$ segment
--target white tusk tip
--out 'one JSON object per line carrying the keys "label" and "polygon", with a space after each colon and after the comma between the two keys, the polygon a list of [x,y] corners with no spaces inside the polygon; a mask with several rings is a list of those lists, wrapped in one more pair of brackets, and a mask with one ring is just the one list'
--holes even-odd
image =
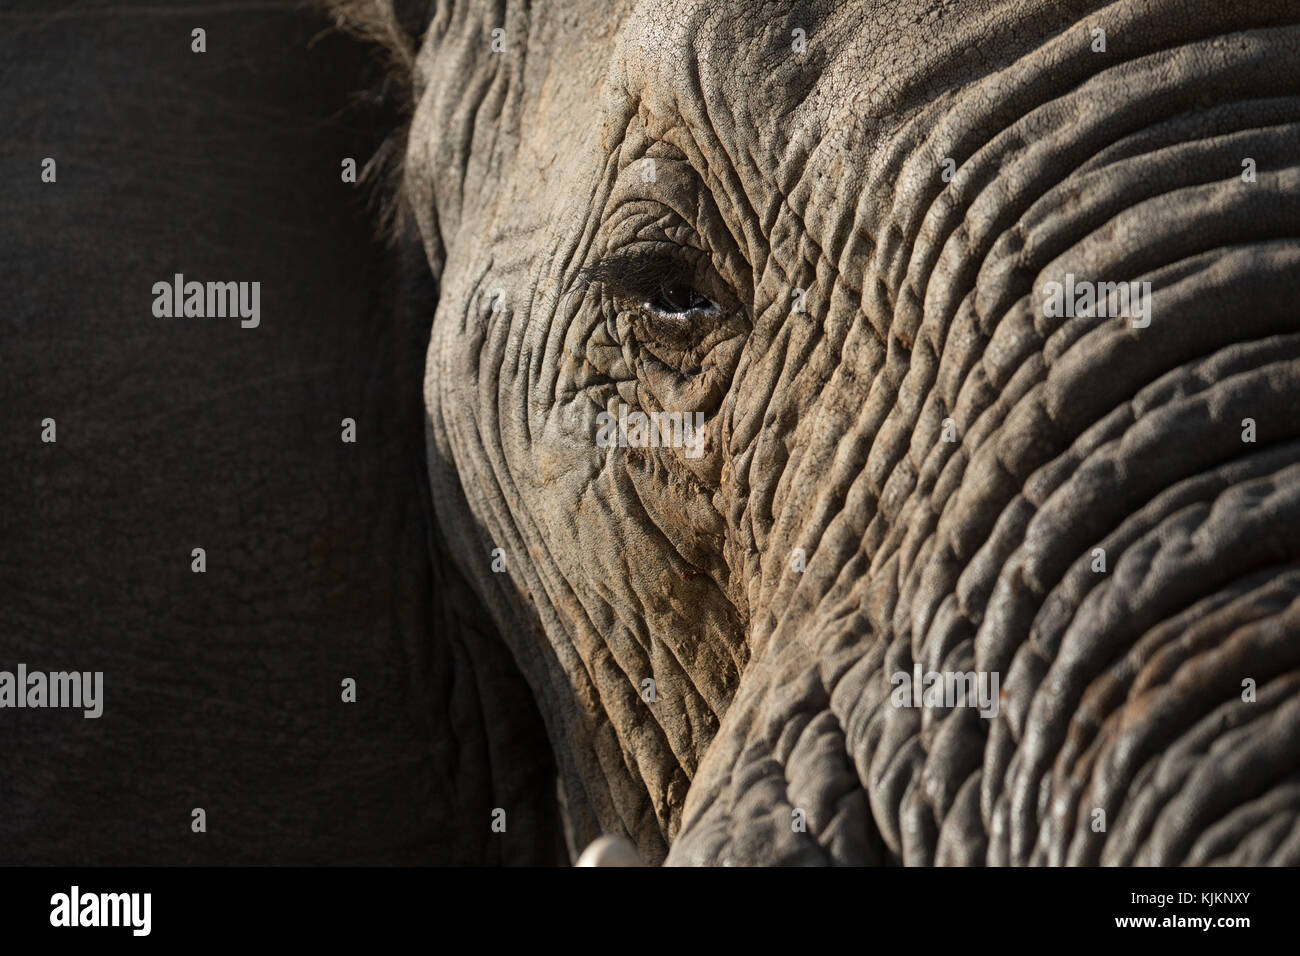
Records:
{"label": "white tusk tip", "polygon": [[615,866],[632,867],[646,866],[633,845],[626,837],[614,835],[603,835],[592,842],[580,855],[575,865],[579,867],[611,867]]}

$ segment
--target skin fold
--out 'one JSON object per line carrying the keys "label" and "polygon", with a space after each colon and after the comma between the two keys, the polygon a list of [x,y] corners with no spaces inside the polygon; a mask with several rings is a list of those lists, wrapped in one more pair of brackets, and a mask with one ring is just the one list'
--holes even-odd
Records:
{"label": "skin fold", "polygon": [[[440,3],[397,12],[424,25],[403,41],[360,23],[408,55],[412,107],[399,188],[439,285],[423,383],[431,493],[453,560],[481,596],[535,695],[556,756],[571,851],[602,833],[625,833],[647,860],[675,863],[1140,864],[1300,861],[1300,328],[1293,292],[1300,269],[1300,13],[1292,2],[718,3]],[[704,448],[599,446],[600,414],[631,410],[702,412]],[[996,717],[962,706],[897,707],[890,676],[931,671],[998,674]],[[1151,285],[1149,322],[1094,311],[1049,317],[1041,290],[1067,277]],[[667,320],[652,307],[656,271],[663,286],[692,289],[715,307]]]}

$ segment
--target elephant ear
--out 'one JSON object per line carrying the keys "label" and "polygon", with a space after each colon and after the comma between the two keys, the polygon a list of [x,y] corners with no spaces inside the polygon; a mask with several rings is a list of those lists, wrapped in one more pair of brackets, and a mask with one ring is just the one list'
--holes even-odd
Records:
{"label": "elephant ear", "polygon": [[[395,253],[398,327],[413,331],[404,366],[420,365],[410,403],[423,407],[419,389],[446,256],[442,221],[460,217],[441,213],[436,196],[458,196],[461,182],[433,184],[432,169],[462,170],[471,145],[439,132],[466,125],[452,121],[471,101],[451,84],[430,84],[428,70],[455,59],[460,81],[483,87],[502,64],[510,71],[518,59],[498,56],[485,64],[482,56],[497,21],[520,26],[519,6],[497,12],[492,3],[440,9],[433,0],[326,0],[340,29],[380,50],[362,98],[388,120],[388,133],[364,166],[360,180],[367,185],[378,234]],[[449,642],[454,653],[438,662],[438,674],[454,676],[443,685],[455,697],[449,705],[464,710],[485,756],[489,787],[485,792],[475,771],[457,761],[460,789],[468,786],[478,800],[490,795],[494,812],[509,807],[509,836],[482,847],[485,861],[523,863],[562,862],[595,833],[575,837],[557,802],[555,764],[533,696],[479,592],[452,556],[463,547],[464,536],[440,527],[438,513],[464,516],[470,513],[458,473],[429,442],[423,469],[436,636],[435,655],[443,655]],[[425,155],[431,150],[445,153],[437,158]],[[450,745],[465,747],[459,738]]]}
{"label": "elephant ear", "polygon": [[359,38],[373,42],[389,50],[394,68],[405,69],[409,79],[420,38],[428,26],[433,6],[432,0],[328,0],[328,6],[338,25]]}
{"label": "elephant ear", "polygon": [[[446,255],[444,228],[459,223],[459,198],[485,91],[499,80],[516,81],[522,56],[485,56],[498,25],[521,37],[526,35],[527,11],[519,3],[440,5],[429,0],[330,0],[330,10],[341,29],[382,51],[375,61],[383,75],[370,77],[366,100],[389,117],[389,132],[365,166],[362,176],[377,214],[377,229],[395,251],[400,268],[399,326],[417,331],[410,350],[423,382],[431,321],[437,306]],[[512,804],[510,838],[488,849],[507,862],[561,862],[567,852],[571,859],[597,833],[589,828],[574,832],[570,814],[557,806],[555,764],[533,696],[483,598],[481,583],[470,579],[453,555],[483,554],[475,535],[460,526],[470,511],[460,473],[434,441],[425,447],[424,471],[438,632],[452,635],[472,665],[472,710],[488,757],[494,799]],[[445,130],[472,130],[467,138],[445,135]],[[409,400],[423,408],[418,391]]]}
{"label": "elephant ear", "polygon": [[[121,0],[107,8],[5,13],[0,60],[14,68],[0,88],[4,201],[0,224],[1,296],[0,399],[15,426],[0,429],[0,483],[5,571],[0,577],[0,667],[69,668],[102,675],[102,712],[96,719],[30,720],[30,733],[0,733],[0,864],[548,863],[563,860],[552,757],[529,689],[483,608],[447,562],[429,488],[421,384],[435,289],[420,243],[393,229],[397,249],[383,247],[343,172],[410,114],[400,99],[376,113],[353,102],[372,61],[385,68],[385,96],[397,96],[409,79],[316,14],[229,3],[208,27],[206,52],[192,51],[190,27],[150,0]],[[160,317],[153,287],[181,272],[187,281],[251,283],[259,289],[258,325],[218,315]]]}

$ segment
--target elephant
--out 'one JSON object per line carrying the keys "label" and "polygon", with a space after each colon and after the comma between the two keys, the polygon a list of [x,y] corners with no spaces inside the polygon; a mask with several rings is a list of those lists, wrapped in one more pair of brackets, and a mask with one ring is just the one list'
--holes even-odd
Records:
{"label": "elephant", "polygon": [[342,3],[340,21],[382,45],[410,104],[391,187],[438,283],[423,384],[430,493],[449,559],[472,584],[534,693],[554,754],[570,855],[602,835],[625,838],[649,864],[1119,865],[1300,862],[1300,418],[1300,326],[1293,294],[1300,266],[1300,10],[1293,1],[993,0],[749,4],[746,0],[496,3]]}
{"label": "elephant", "polygon": [[[314,13],[249,0],[172,15],[133,0],[100,9],[8,15],[4,187],[15,198],[0,237],[8,256],[4,447],[5,532],[0,663],[104,672],[102,717],[0,710],[0,862],[808,865],[1179,865],[1300,863],[1300,380],[1300,10],[1293,0],[788,0],[320,0]],[[259,323],[152,315],[153,286],[177,276],[262,281]],[[40,180],[42,157],[59,159],[58,182]],[[206,19],[207,52],[189,46]]]}

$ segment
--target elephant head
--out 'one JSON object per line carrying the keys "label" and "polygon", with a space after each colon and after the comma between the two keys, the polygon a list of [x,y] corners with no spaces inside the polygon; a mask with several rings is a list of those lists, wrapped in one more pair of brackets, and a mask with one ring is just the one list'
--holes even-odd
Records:
{"label": "elephant head", "polygon": [[449,560],[472,586],[534,693],[555,758],[571,853],[603,833],[626,834],[647,861],[678,863],[1300,863],[1300,314],[1300,12],[1292,0],[993,0],[754,4],[744,0],[581,0],[552,4],[497,2],[342,6],[341,18],[387,44],[411,95],[393,193],[437,283],[424,380],[429,488]]}

